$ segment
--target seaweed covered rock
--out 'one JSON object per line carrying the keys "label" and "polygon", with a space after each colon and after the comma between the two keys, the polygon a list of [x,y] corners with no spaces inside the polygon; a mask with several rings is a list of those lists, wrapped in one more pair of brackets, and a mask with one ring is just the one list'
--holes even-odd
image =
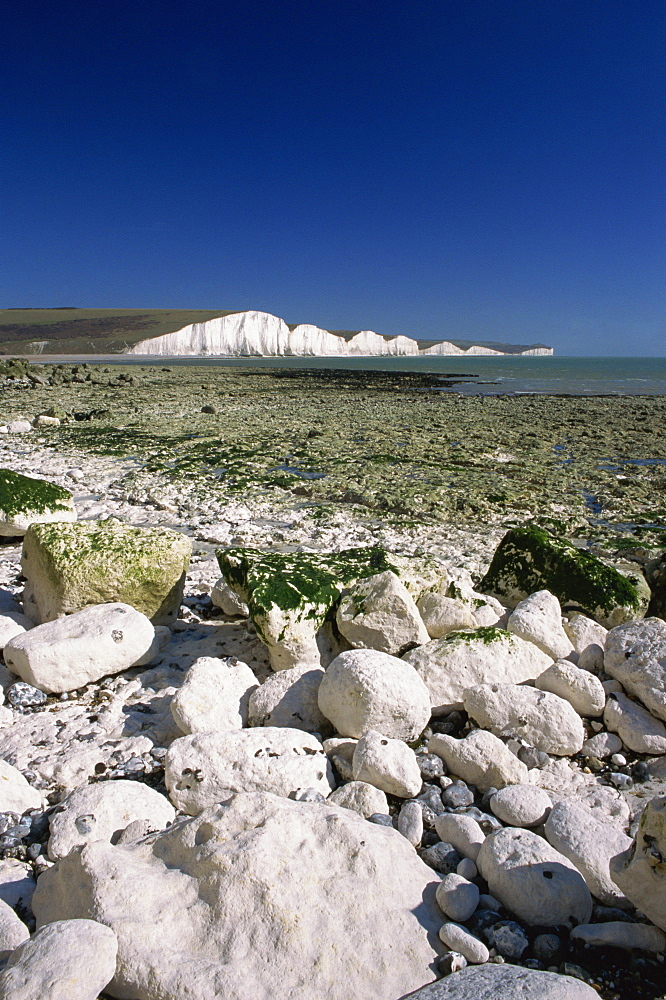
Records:
{"label": "seaweed covered rock", "polygon": [[251,619],[260,636],[269,648],[272,669],[281,670],[303,665],[312,667],[321,666],[320,628],[345,587],[357,580],[393,569],[383,549],[375,547],[350,549],[337,553],[293,553],[269,552],[248,548],[234,548],[218,550],[217,555],[221,571],[228,584],[248,606]]}
{"label": "seaweed covered rock", "polygon": [[661,555],[647,563],[645,570],[646,578],[651,591],[651,596],[647,615],[666,619],[666,552],[662,552]]}
{"label": "seaweed covered rock", "polygon": [[[144,1000],[247,1000],[272,1000],[276,995],[301,1000],[325,997],[329,1000],[393,1000],[435,979],[434,965],[439,951],[436,934],[443,919],[435,901],[437,878],[399,832],[369,823],[353,811],[326,803],[296,802],[265,793],[238,794],[228,806],[214,805],[197,818],[177,822],[170,829],[128,846],[116,846],[100,841],[76,849],[41,876],[33,904],[38,924],[85,915],[112,926],[119,941],[118,960],[109,995]],[[368,933],[368,929],[381,927],[381,933]]]}
{"label": "seaweed covered rock", "polygon": [[627,621],[642,617],[648,606],[649,590],[642,576],[625,576],[616,569],[607,565],[590,553],[579,549],[564,539],[556,537],[536,525],[512,529],[504,536],[493,557],[489,569],[479,584],[479,589],[514,605],[536,592],[544,589],[555,595],[564,607],[580,609],[609,628]]}
{"label": "seaweed covered rock", "polygon": [[150,618],[154,625],[168,625],[177,617],[191,553],[191,540],[181,533],[160,527],[142,528],[130,526],[114,518],[98,521],[33,525],[26,533],[23,546],[22,571],[26,579],[24,606],[26,614],[36,622],[42,623],[80,610],[88,605],[121,602],[129,604]]}
{"label": "seaweed covered rock", "polygon": [[433,714],[438,715],[461,709],[465,690],[474,685],[489,683],[503,683],[520,684],[526,681],[532,681],[552,664],[552,659],[534,644],[496,627],[488,626],[475,629],[450,632],[444,638],[431,641],[407,653],[403,658],[419,674],[429,691]]}
{"label": "seaweed covered rock", "polygon": [[0,469],[0,537],[23,536],[31,524],[54,522],[60,521],[73,522],[77,517],[71,493],[63,487],[43,480],[25,476],[7,469]]}

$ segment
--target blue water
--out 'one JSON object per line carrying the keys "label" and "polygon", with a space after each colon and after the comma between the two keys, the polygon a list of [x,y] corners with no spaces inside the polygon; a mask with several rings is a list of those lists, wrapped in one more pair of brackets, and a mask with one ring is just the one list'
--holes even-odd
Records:
{"label": "blue water", "polygon": [[[421,357],[373,358],[365,357],[343,358],[174,358],[156,357],[151,359],[114,355],[102,357],[89,356],[89,362],[162,367],[189,366],[206,366],[252,369],[324,369],[422,372],[454,376],[455,386],[442,386],[442,392],[493,395],[501,394],[640,395],[666,395],[666,357],[618,357],[600,358],[541,356]],[[62,356],[59,361],[71,360]]]}

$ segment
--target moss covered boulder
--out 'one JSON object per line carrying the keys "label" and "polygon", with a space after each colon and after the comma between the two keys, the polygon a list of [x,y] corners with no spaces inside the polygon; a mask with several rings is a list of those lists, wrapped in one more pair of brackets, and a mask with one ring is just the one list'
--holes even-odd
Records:
{"label": "moss covered boulder", "polygon": [[185,535],[162,527],[142,528],[133,527],[113,518],[101,521],[34,525],[25,533],[22,560],[22,572],[26,579],[24,594],[24,610],[31,619],[39,623],[53,620],[62,614],[70,614],[89,605],[117,602],[127,603],[149,617],[154,624],[169,624],[177,617],[191,553],[191,542]]}
{"label": "moss covered boulder", "polygon": [[0,536],[10,537],[23,536],[31,524],[60,521],[71,522],[76,521],[77,515],[74,507],[72,495],[67,489],[50,482],[22,475],[7,469],[0,469]]}
{"label": "moss covered boulder", "polygon": [[375,547],[351,549],[336,553],[284,553],[245,548],[218,549],[217,556],[221,571],[228,584],[248,606],[251,618],[259,634],[269,649],[273,670],[281,670],[303,665],[317,666],[333,657],[321,629],[340,596],[344,587],[360,579],[388,570],[396,571],[382,548]]}
{"label": "moss covered boulder", "polygon": [[507,604],[514,605],[536,591],[547,590],[558,598],[564,609],[579,609],[609,628],[627,621],[642,617],[647,609],[649,590],[642,575],[625,576],[616,569],[607,565],[590,553],[579,549],[566,540],[556,537],[540,527],[529,526],[510,530],[501,541],[494,555],[489,568],[479,585],[481,591],[498,597]]}

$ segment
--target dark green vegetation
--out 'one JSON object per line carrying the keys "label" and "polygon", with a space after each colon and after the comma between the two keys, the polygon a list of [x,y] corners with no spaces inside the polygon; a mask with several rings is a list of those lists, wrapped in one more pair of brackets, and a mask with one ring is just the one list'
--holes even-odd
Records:
{"label": "dark green vegetation", "polygon": [[[34,366],[42,381],[57,375],[60,383],[52,386],[4,379],[0,422],[53,410],[71,415],[60,429],[43,431],[46,444],[133,459],[137,465],[125,485],[176,481],[186,491],[196,490],[199,499],[256,497],[284,507],[302,504],[323,518],[331,508],[343,506],[364,520],[516,526],[532,519],[560,535],[588,540],[605,550],[627,554],[652,552],[666,542],[666,397],[469,397],[429,389],[420,375],[352,372],[322,377],[304,369],[290,372],[201,366],[156,366],[78,366],[71,382],[73,367]],[[202,405],[214,408],[215,413],[201,413]]]}
{"label": "dark green vegetation", "polygon": [[612,567],[606,565],[589,552],[580,550],[565,540],[556,538],[545,530],[535,526],[511,529],[504,537],[495,553],[488,571],[479,584],[481,592],[521,599],[536,591],[545,589],[557,596],[563,606],[576,606],[595,617],[600,613],[608,615],[619,606],[639,612],[641,601],[635,584]]}
{"label": "dark green vegetation", "polygon": [[227,582],[247,600],[253,614],[266,614],[275,606],[284,611],[296,610],[312,605],[312,617],[320,617],[322,608],[326,610],[339,598],[343,586],[353,581],[388,570],[394,570],[382,548],[373,547],[350,549],[337,553],[320,554],[268,552],[243,548],[218,549],[217,556],[221,571]]}
{"label": "dark green vegetation", "polygon": [[201,322],[236,311],[144,309],[96,309],[56,308],[52,309],[12,309],[0,310],[0,353],[57,354],[121,353],[138,341],[176,331],[192,323]]}
{"label": "dark green vegetation", "polygon": [[10,518],[25,511],[35,512],[40,514],[45,511],[70,510],[72,494],[64,488],[55,484],[18,474],[6,469],[0,469],[0,509],[6,517]]}

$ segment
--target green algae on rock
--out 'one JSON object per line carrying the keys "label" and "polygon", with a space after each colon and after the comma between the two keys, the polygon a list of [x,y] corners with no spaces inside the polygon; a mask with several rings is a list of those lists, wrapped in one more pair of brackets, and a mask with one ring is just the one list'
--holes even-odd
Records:
{"label": "green algae on rock", "polygon": [[72,494],[65,488],[47,481],[36,479],[5,469],[0,469],[0,536],[22,536],[31,524],[58,521],[75,521],[77,516],[73,504]]}
{"label": "green algae on rock", "polygon": [[246,548],[219,549],[217,555],[221,572],[229,585],[248,605],[251,618],[259,634],[269,648],[273,670],[287,669],[304,664],[320,666],[320,655],[316,635],[347,583],[388,570],[396,571],[381,547],[350,549],[335,553],[285,553]]}
{"label": "green algae on rock", "polygon": [[116,519],[111,518],[102,521],[59,524],[34,525],[25,534],[21,569],[26,579],[24,602],[26,613],[37,622],[50,621],[62,614],[73,613],[88,605],[115,602],[127,603],[150,618],[153,624],[169,624],[177,617],[191,553],[191,541],[184,534],[161,527],[145,528],[131,527]]}
{"label": "green algae on rock", "polygon": [[509,530],[498,546],[487,572],[478,585],[481,590],[514,605],[536,591],[546,589],[556,596],[564,607],[580,609],[609,628],[644,615],[649,597],[648,587],[638,574],[628,578],[613,567],[607,565],[589,552],[583,551],[564,539],[555,537],[540,527],[528,526]]}

